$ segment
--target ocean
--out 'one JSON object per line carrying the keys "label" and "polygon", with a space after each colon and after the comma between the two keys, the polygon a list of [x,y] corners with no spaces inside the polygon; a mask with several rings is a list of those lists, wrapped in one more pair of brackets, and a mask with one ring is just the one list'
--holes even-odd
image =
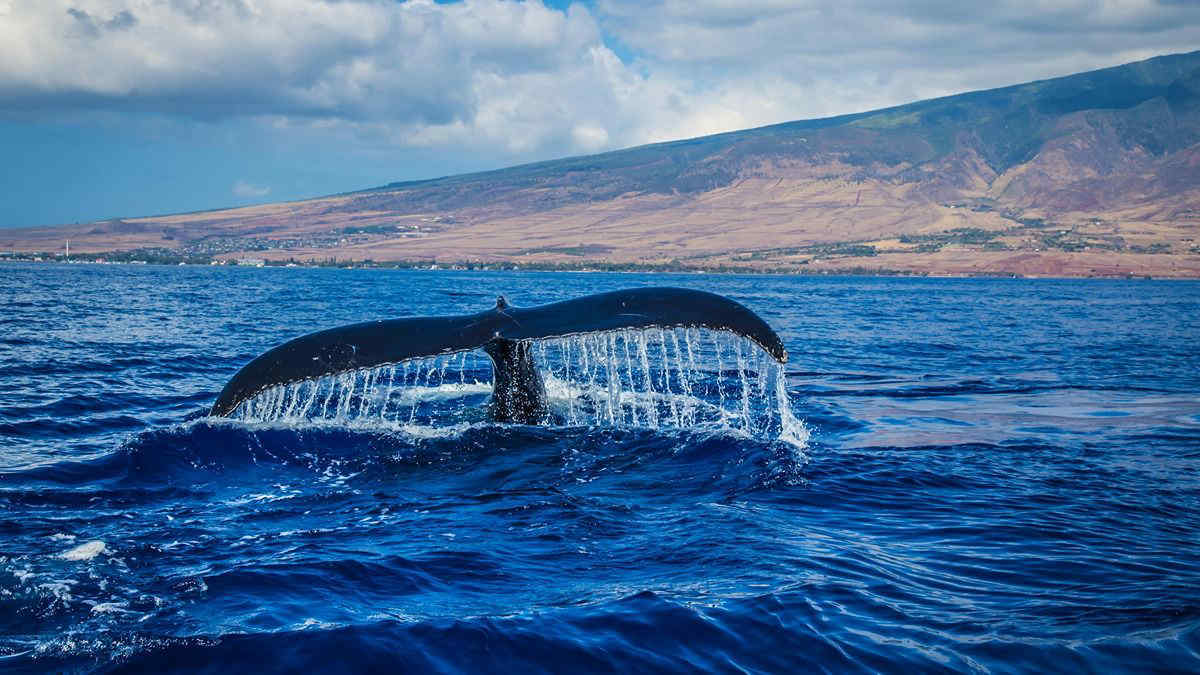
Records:
{"label": "ocean", "polygon": [[[1198,282],[679,275],[4,264],[0,269],[0,672],[779,672],[1198,671],[1200,667],[1200,290]],[[781,370],[748,345],[674,329],[634,340],[550,343],[542,352],[556,413],[550,426],[493,425],[484,418],[490,370],[479,352],[365,374],[323,389],[289,391],[227,420],[205,414],[225,382],[251,358],[293,336],[346,323],[411,315],[462,314],[490,309],[499,293],[525,307],[624,287],[690,286],[745,303],[778,331],[791,356]],[[611,371],[629,392],[601,386]]]}

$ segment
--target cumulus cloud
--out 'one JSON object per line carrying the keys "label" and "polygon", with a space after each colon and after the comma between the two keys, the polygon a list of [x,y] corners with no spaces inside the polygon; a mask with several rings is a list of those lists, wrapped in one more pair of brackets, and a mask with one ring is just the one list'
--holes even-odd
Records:
{"label": "cumulus cloud", "polygon": [[258,186],[242,180],[237,180],[232,187],[232,194],[237,197],[247,199],[264,197],[270,193],[270,187],[264,186]]}
{"label": "cumulus cloud", "polygon": [[[690,92],[676,126],[704,131],[860,111],[961,92],[1068,74],[1200,47],[1200,4],[1178,0],[998,0],[986,3],[964,3],[958,0],[808,0],[662,0],[650,3],[628,0],[599,0],[600,25],[637,53],[648,71],[676,80],[679,91]],[[700,91],[687,87],[701,82]]]}
{"label": "cumulus cloud", "polygon": [[561,61],[595,35],[594,25],[537,5],[485,2],[443,7],[426,1],[405,2],[292,0],[16,0],[0,46],[0,87],[7,107],[75,105],[163,111],[194,115],[277,114],[302,117],[445,124],[472,116],[477,105],[472,82],[483,73],[510,75],[562,67]]}
{"label": "cumulus cloud", "polygon": [[857,111],[929,97],[1100,67],[1200,45],[1200,8],[1195,3],[1146,0],[1049,0],[1034,4],[1005,0],[979,5],[953,0],[808,0],[600,0],[590,7],[577,3],[559,11],[539,1],[475,0],[445,4],[413,0],[0,0],[0,113],[38,117],[94,111],[147,112],[192,119],[252,118],[271,128],[355,138],[364,146],[439,148],[529,159],[692,136],[795,119]]}

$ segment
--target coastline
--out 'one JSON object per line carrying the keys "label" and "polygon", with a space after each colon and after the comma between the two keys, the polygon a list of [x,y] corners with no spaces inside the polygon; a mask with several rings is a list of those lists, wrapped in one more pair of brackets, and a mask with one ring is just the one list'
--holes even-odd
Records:
{"label": "coastline", "polygon": [[56,260],[15,259],[0,257],[0,263],[35,266],[71,266],[76,265],[178,267],[242,267],[283,269],[396,270],[439,272],[518,272],[583,274],[619,274],[642,275],[652,274],[691,275],[838,278],[1001,279],[1045,280],[1168,281],[1200,281],[1200,271],[1193,275],[1114,274],[1070,275],[1001,273],[951,273],[936,271],[918,271],[882,268],[834,267],[811,270],[789,268],[771,269],[723,266],[713,268],[679,267],[660,265],[613,264],[583,264],[499,263],[493,264],[463,263],[431,263],[427,261],[399,261],[385,262],[343,261],[335,263],[292,263],[269,261],[262,264],[248,264],[235,262],[171,262],[132,260],[128,261]]}

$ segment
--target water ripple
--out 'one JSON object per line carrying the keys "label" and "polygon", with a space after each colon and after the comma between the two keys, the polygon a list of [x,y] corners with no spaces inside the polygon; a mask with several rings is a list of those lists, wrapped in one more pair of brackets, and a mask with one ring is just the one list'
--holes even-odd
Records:
{"label": "water ripple", "polygon": [[[649,672],[712,671],[1196,671],[1200,661],[1200,341],[1200,285],[1193,283],[727,277],[4,265],[0,320],[0,634],[0,670],[18,672],[568,671]],[[240,423],[204,417],[215,394],[243,362],[283,339],[327,326],[406,313],[445,314],[479,311],[499,292],[528,305],[644,283],[702,286],[745,302],[778,328],[790,351],[785,393],[813,434],[806,449],[735,429],[492,425],[476,409],[487,392],[457,391],[455,423]],[[739,377],[729,361],[697,368],[704,377]]]}

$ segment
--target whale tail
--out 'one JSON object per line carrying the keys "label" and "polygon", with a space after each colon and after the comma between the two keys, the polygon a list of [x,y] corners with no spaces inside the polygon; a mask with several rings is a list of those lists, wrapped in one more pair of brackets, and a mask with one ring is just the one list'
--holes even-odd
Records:
{"label": "whale tail", "polygon": [[590,333],[649,328],[694,327],[731,332],[754,342],[780,363],[787,362],[787,352],[777,334],[755,313],[735,301],[713,293],[679,288],[637,288],[598,294],[529,308],[513,307],[501,296],[494,308],[475,314],[458,316],[412,317],[358,323],[307,334],[280,345],[251,360],[223,388],[210,410],[211,416],[228,416],[244,401],[271,387],[426,357],[483,348],[493,362],[494,380],[488,416],[495,421],[535,424],[545,419],[547,411],[545,387],[530,352],[529,341]]}

